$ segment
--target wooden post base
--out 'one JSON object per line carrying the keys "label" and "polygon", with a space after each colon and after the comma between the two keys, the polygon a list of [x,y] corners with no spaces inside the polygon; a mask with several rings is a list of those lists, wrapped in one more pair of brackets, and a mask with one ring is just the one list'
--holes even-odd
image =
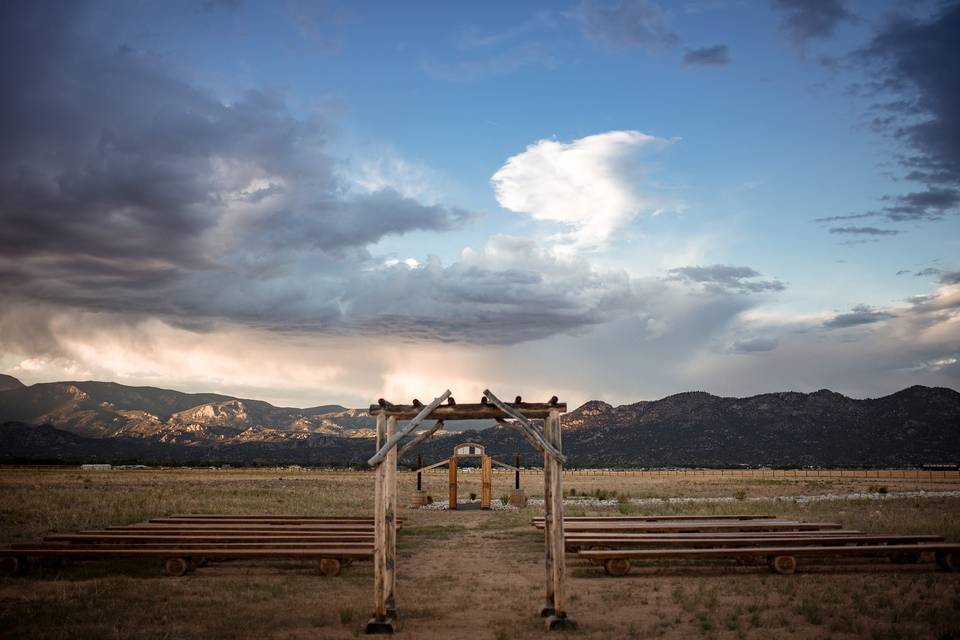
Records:
{"label": "wooden post base", "polygon": [[551,615],[546,621],[546,626],[549,631],[553,631],[560,630],[560,631],[573,630],[577,630],[577,625],[576,621],[565,614]]}
{"label": "wooden post base", "polygon": [[510,504],[515,507],[519,508],[523,508],[527,506],[527,501],[524,490],[520,489],[521,490],[515,490],[512,491],[510,498]]}
{"label": "wooden post base", "polygon": [[364,633],[368,635],[379,634],[393,635],[395,629],[395,623],[393,618],[378,619],[374,617],[367,622]]}

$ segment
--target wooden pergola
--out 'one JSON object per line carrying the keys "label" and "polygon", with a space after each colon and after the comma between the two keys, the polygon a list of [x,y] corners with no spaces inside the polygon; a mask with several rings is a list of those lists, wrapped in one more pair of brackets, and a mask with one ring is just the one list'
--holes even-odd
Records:
{"label": "wooden pergola", "polygon": [[[576,623],[566,612],[564,587],[565,569],[565,546],[563,524],[562,468],[566,458],[562,452],[560,416],[567,408],[553,396],[548,403],[526,403],[519,397],[512,403],[504,403],[486,389],[479,404],[457,404],[447,390],[429,404],[424,405],[415,399],[411,405],[394,405],[382,399],[368,411],[377,418],[377,453],[367,461],[375,470],[374,612],[366,627],[366,633],[393,633],[397,617],[396,597],[397,465],[399,456],[427,439],[443,427],[445,421],[489,419],[518,430],[532,446],[544,454],[545,562],[546,578],[545,603],[540,612],[550,630],[576,628]],[[437,422],[401,448],[397,446],[426,419],[433,419]],[[398,427],[399,420],[410,420],[404,426]],[[542,429],[532,420],[543,420]]]}

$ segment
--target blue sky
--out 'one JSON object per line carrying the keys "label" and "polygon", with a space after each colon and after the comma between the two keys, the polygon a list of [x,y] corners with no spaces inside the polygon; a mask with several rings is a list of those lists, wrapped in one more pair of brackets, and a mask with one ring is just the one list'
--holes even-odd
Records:
{"label": "blue sky", "polygon": [[960,347],[958,219],[960,148],[956,124],[958,4],[827,0],[628,0],[528,3],[183,2],[10,3],[3,23],[14,64],[3,80],[16,87],[0,123],[12,137],[0,165],[0,214],[9,232],[0,266],[0,368],[28,382],[83,378],[240,393],[291,404],[362,403],[382,395],[425,397],[447,386],[468,397],[502,385],[530,397],[561,392],[574,402],[596,397],[620,403],[697,388],[728,395],[828,387],[857,396],[884,394],[915,383],[957,387]]}

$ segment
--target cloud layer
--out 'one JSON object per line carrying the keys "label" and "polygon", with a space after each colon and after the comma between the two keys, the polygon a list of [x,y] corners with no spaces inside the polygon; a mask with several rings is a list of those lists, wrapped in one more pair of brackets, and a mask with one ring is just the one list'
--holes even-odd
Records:
{"label": "cloud layer", "polygon": [[671,203],[656,194],[640,159],[642,153],[661,150],[669,145],[670,141],[635,131],[612,131],[582,138],[566,143],[550,140],[540,140],[506,161],[491,179],[499,204],[509,210],[530,215],[537,220],[557,222],[570,230],[568,241],[579,247],[599,247],[608,243],[615,232],[640,213],[658,213]]}

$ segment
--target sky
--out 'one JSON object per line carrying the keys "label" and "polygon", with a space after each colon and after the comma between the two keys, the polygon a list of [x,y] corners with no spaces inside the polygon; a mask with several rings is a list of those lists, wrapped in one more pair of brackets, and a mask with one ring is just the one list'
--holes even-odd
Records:
{"label": "sky", "polygon": [[166,3],[14,0],[0,4],[0,295],[0,370],[27,383],[88,379],[253,397],[289,406],[430,400],[449,387],[460,401],[477,401],[486,387],[503,397],[630,403],[694,389],[732,396],[827,388],[856,397],[880,397],[916,383],[960,389],[960,3],[834,0],[643,0],[453,3],[174,0]]}

